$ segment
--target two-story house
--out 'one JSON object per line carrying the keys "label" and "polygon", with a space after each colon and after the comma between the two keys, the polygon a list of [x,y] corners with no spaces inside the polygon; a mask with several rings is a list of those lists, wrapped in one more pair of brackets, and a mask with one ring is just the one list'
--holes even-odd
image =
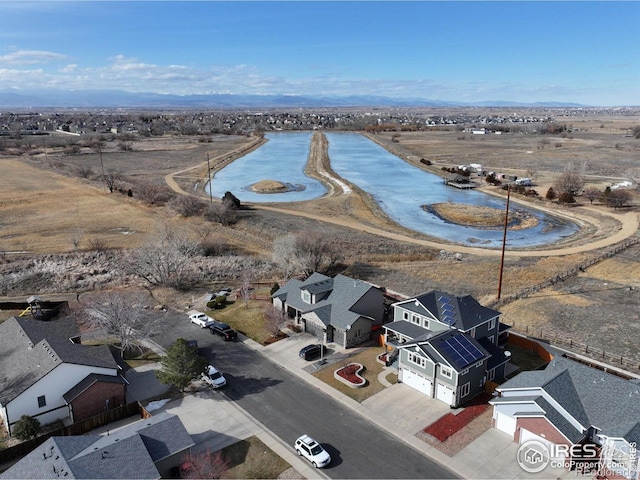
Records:
{"label": "two-story house", "polygon": [[388,364],[398,364],[398,380],[422,392],[430,397],[443,401],[453,407],[458,407],[483,391],[486,381],[496,381],[503,378],[508,357],[497,344],[506,327],[500,325],[500,312],[480,305],[472,296],[459,297],[440,291],[433,291],[393,304],[393,322],[383,326],[385,333],[385,343],[388,349]]}
{"label": "two-story house", "polygon": [[371,284],[339,274],[333,278],[315,272],[305,280],[292,279],[271,295],[274,306],[283,309],[305,331],[311,333],[321,340],[336,343],[345,348],[352,347],[372,338],[372,333],[381,327],[384,315],[384,297],[382,289]]}
{"label": "two-story house", "polygon": [[46,321],[25,317],[12,317],[0,324],[0,417],[10,435],[15,422],[23,415],[34,417],[43,425],[59,420],[71,423],[99,414],[109,409],[125,404],[127,382],[120,374],[121,370],[109,348],[105,345],[99,346],[81,345],[76,321],[71,318]]}

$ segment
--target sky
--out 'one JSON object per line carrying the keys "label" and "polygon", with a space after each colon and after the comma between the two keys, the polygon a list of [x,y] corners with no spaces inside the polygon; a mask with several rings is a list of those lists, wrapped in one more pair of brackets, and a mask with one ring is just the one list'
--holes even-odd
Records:
{"label": "sky", "polygon": [[406,99],[415,98],[461,102],[503,101],[522,102],[569,102],[595,106],[640,106],[640,1],[576,1],[496,1],[408,1],[307,1],[232,1],[12,1],[0,0],[0,91],[85,90],[115,90],[178,94],[276,94],[322,96],[372,95]]}

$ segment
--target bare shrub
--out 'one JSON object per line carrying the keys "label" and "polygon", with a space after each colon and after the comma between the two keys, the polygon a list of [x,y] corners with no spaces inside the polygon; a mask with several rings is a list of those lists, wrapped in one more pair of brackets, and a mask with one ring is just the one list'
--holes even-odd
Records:
{"label": "bare shrub", "polygon": [[229,244],[224,239],[218,238],[206,238],[201,241],[199,245],[201,250],[202,255],[207,256],[218,256],[223,255],[229,252],[230,248]]}
{"label": "bare shrub", "polygon": [[213,453],[208,448],[206,451],[188,456],[184,457],[180,471],[180,478],[191,479],[218,479],[223,478],[229,467],[228,461],[223,456],[222,451],[218,451]]}
{"label": "bare shrub", "polygon": [[598,188],[594,187],[589,187],[584,191],[583,195],[589,200],[592,205],[593,201],[599,199],[603,194]]}
{"label": "bare shrub", "polygon": [[198,198],[193,196],[187,195],[177,195],[170,203],[170,207],[174,210],[180,215],[184,217],[190,217],[195,216],[201,213],[204,209],[204,203]]}
{"label": "bare shrub", "polygon": [[93,176],[93,171],[91,167],[85,166],[77,166],[76,168],[77,174],[79,177],[87,179]]}
{"label": "bare shrub", "polygon": [[283,269],[285,274],[285,280],[289,278],[292,273],[297,273],[307,276],[314,272],[326,272],[330,270],[342,260],[342,256],[338,250],[322,235],[310,232],[301,232],[296,235],[290,234],[278,238],[274,241],[274,245],[272,257],[273,261]]}
{"label": "bare shrub", "polygon": [[92,238],[91,238],[87,241],[88,247],[91,250],[95,251],[102,252],[108,249],[106,240],[104,238],[100,237],[94,237]]}
{"label": "bare shrub", "polygon": [[215,203],[208,206],[205,213],[205,218],[210,221],[222,224],[222,225],[227,226],[234,224],[238,220],[238,215],[236,210],[225,205],[220,203]]}
{"label": "bare shrub", "polygon": [[171,197],[171,193],[166,189],[157,185],[146,183],[142,183],[136,186],[137,197],[149,205],[161,205],[168,201]]}

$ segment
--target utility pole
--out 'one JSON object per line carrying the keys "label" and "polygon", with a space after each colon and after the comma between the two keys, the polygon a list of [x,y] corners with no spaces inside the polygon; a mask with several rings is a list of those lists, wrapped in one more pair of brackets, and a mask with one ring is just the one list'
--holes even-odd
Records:
{"label": "utility pole", "polygon": [[210,196],[210,203],[213,203],[212,191],[211,178],[211,171],[210,164],[209,155],[207,152],[208,177],[208,181],[209,179],[208,185]]}
{"label": "utility pole", "polygon": [[506,241],[508,222],[509,205],[510,197],[510,193],[511,183],[508,184],[507,195],[506,210],[505,214],[504,229],[502,247],[500,268],[499,275],[499,281],[497,298],[500,299],[501,297],[502,281],[503,275],[504,261]]}

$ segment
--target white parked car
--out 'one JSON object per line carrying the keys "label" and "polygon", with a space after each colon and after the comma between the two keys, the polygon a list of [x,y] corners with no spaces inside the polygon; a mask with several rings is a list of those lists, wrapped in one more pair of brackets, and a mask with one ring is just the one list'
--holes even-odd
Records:
{"label": "white parked car", "polygon": [[214,324],[215,320],[207,315],[203,313],[198,311],[193,310],[188,312],[190,322],[200,326],[201,328],[205,328],[210,326]]}
{"label": "white parked car", "polygon": [[310,461],[315,468],[320,468],[330,464],[331,458],[329,454],[321,445],[308,435],[301,435],[296,441],[294,447],[297,453]]}
{"label": "white parked car", "polygon": [[226,380],[222,373],[217,370],[216,368],[211,365],[209,365],[206,370],[201,376],[203,380],[213,388],[218,388],[222,387],[226,385]]}

